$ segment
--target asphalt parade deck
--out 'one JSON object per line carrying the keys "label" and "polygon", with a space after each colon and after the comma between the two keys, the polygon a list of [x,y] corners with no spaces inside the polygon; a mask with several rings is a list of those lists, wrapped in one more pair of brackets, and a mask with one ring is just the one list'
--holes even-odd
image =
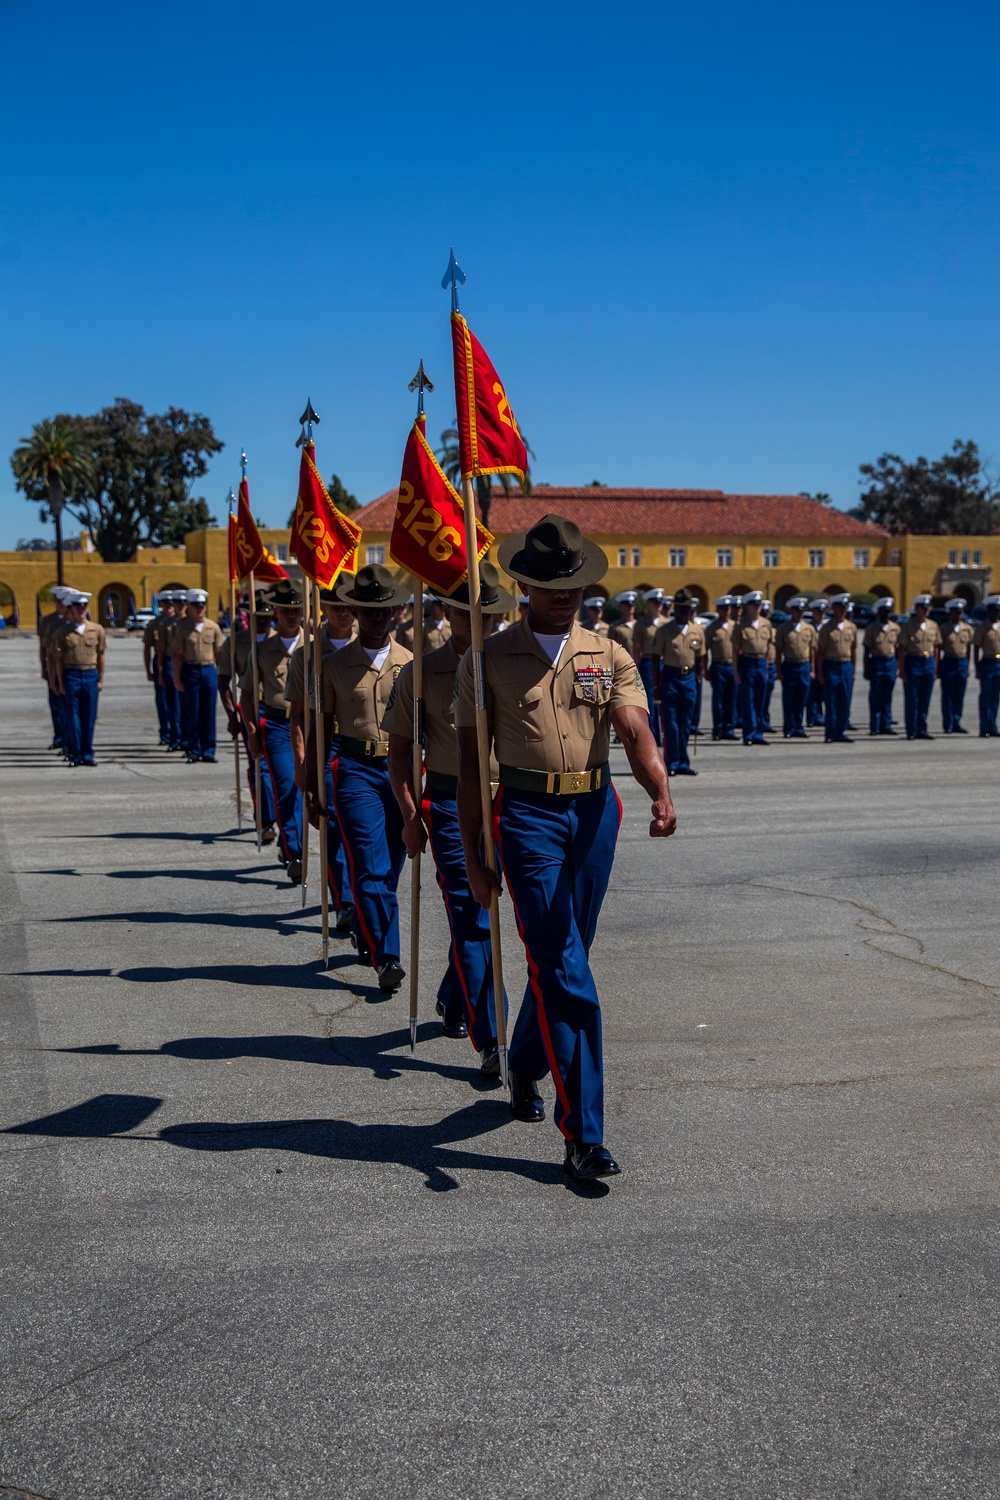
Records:
{"label": "asphalt parade deck", "polygon": [[[698,780],[672,782],[681,826],[671,841],[650,842],[643,796],[613,752],[626,816],[593,959],[605,1010],[608,1142],[626,1171],[608,1190],[572,1191],[555,1127],[512,1123],[501,1092],[480,1086],[470,1045],[441,1038],[432,1010],[447,934],[431,870],[425,866],[422,1019],[416,1056],[409,1055],[405,997],[382,998],[340,941],[329,973],[320,972],[318,917],[235,821],[232,762],[190,767],[158,748],[138,640],[112,641],[94,770],[66,768],[54,754],[32,639],[0,641],[3,975],[0,1013],[0,1493],[75,1500],[115,1497],[600,1497],[986,1497],[999,1495],[997,1304],[997,904],[1000,746],[973,736],[918,744],[861,737],[853,747],[778,741],[767,751],[701,742]],[[523,955],[505,910],[508,983],[515,1001],[524,979]]]}

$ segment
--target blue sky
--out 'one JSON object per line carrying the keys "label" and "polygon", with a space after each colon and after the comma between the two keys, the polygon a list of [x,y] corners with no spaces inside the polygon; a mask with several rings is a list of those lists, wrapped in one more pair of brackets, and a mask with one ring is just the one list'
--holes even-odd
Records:
{"label": "blue sky", "polygon": [[499,368],[543,481],[831,492],[843,506],[857,499],[857,465],[887,450],[938,455],[959,435],[998,457],[998,10],[987,4],[706,5],[557,3],[456,8],[391,4],[288,7],[224,0],[153,7],[2,0],[0,42],[8,65],[0,98],[0,548],[40,531],[36,509],[15,494],[6,456],[36,420],[61,410],[91,412],[122,394],[158,411],[172,404],[207,413],[227,446],[200,487],[220,517],[245,444],[255,512],[280,525],[295,501],[297,418],[309,394],[320,414],[318,462],[366,501],[395,483],[413,402],[405,387],[421,356],[438,388],[427,404],[432,435],[453,418],[447,296],[439,285],[452,241],[469,278],[462,307]]}

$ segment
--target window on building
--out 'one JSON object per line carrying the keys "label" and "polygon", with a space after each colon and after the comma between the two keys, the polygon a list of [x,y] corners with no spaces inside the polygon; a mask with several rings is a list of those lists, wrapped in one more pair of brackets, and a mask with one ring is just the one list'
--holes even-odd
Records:
{"label": "window on building", "polygon": [[288,561],[288,544],[277,544],[275,550],[276,557],[279,562],[284,563]]}
{"label": "window on building", "polygon": [[901,566],[902,556],[901,549],[890,549],[889,560],[890,567],[897,568]]}
{"label": "window on building", "polygon": [[632,566],[637,568],[637,567],[641,566],[642,552],[640,547],[632,547]]}
{"label": "window on building", "polygon": [[728,569],[733,567],[733,552],[731,548],[718,548],[716,555],[716,567]]}
{"label": "window on building", "polygon": [[382,545],[366,545],[366,561],[367,565],[381,565],[385,563],[385,547]]}
{"label": "window on building", "polygon": [[627,547],[619,547],[617,553],[618,563],[618,567],[623,568],[627,566],[628,552]]}
{"label": "window on building", "polygon": [[970,552],[964,549],[961,553],[961,566],[966,567],[970,565]]}
{"label": "window on building", "polygon": [[821,568],[825,567],[825,553],[824,549],[818,548],[809,549],[808,558],[808,563],[810,568]]}
{"label": "window on building", "polygon": [[677,547],[669,549],[669,565],[672,567],[686,567],[686,549],[682,547]]}
{"label": "window on building", "polygon": [[870,566],[870,553],[869,549],[855,549],[854,554],[854,567],[866,569]]}
{"label": "window on building", "polygon": [[948,565],[952,567],[957,566],[958,560],[958,552],[955,550],[951,550],[948,555]]}
{"label": "window on building", "polygon": [[981,550],[973,550],[972,557],[973,566],[978,567],[982,565],[982,554]]}
{"label": "window on building", "polygon": [[777,548],[763,548],[763,566],[766,568],[776,568],[780,566],[780,550]]}

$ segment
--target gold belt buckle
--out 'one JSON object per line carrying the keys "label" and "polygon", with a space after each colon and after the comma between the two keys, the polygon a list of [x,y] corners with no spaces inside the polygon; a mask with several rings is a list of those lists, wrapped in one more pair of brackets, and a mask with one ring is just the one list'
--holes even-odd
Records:
{"label": "gold belt buckle", "polygon": [[561,773],[559,790],[570,793],[578,793],[589,789],[591,780],[590,772],[585,773]]}

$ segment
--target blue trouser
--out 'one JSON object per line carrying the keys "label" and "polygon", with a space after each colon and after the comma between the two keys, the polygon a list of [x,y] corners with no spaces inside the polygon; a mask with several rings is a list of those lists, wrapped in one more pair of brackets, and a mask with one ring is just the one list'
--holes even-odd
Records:
{"label": "blue trouser", "polygon": [[925,656],[905,655],[904,700],[905,725],[907,738],[928,734],[928,716],[935,677],[935,665],[933,655]]}
{"label": "blue trouser", "polygon": [[798,662],[785,659],[782,664],[782,697],[783,731],[784,736],[803,731],[803,722],[809,690],[812,679],[810,661]]}
{"label": "blue trouser", "polygon": [[167,727],[168,742],[171,748],[184,747],[185,737],[182,732],[181,695],[177,690],[174,679],[172,658],[168,653],[163,664],[163,688]]}
{"label": "blue trouser", "polygon": [[984,658],[979,662],[979,719],[980,733],[984,735],[995,736],[999,733],[997,720],[1000,709],[1000,661]]}
{"label": "blue trouser", "polygon": [[367,956],[374,967],[400,957],[399,914],[397,888],[406,855],[402,835],[402,816],[391,790],[386,758],[361,759],[341,753],[333,766],[333,790],[336,815],[344,846],[355,916],[359,953]]}
{"label": "blue trouser", "polygon": [[334,910],[338,911],[344,906],[351,904],[349,877],[346,854],[338,822],[336,817],[333,772],[333,767],[338,755],[339,741],[334,737],[331,755],[327,765],[325,778],[326,806],[328,810],[326,859],[328,883]]}
{"label": "blue trouser", "polygon": [[65,694],[61,695],[56,693],[49,684],[48,689],[48,699],[53,727],[53,742],[54,748],[62,748],[66,741],[65,716]]}
{"label": "blue trouser", "polygon": [[731,664],[719,663],[712,663],[708,670],[708,674],[711,685],[712,733],[714,739],[719,739],[732,734],[735,715],[735,683],[734,670]]}
{"label": "blue trouser", "polygon": [[159,679],[159,660],[157,654],[153,652],[150,659],[153,678],[155,704],[158,724],[160,743],[169,743],[169,737],[166,708],[165,689]]}
{"label": "blue trouser", "polygon": [[825,716],[825,739],[829,742],[841,739],[846,736],[849,720],[854,678],[854,667],[851,661],[824,659],[823,664],[823,685]]}
{"label": "blue trouser", "polygon": [[73,764],[90,763],[94,760],[93,739],[99,701],[98,668],[67,668],[64,672],[65,707],[64,712],[64,730],[70,760]]}
{"label": "blue trouser", "polygon": [[968,657],[951,657],[942,655],[939,662],[940,691],[943,729],[945,733],[953,732],[961,727],[961,719],[968,680]]}
{"label": "blue trouser", "polygon": [[649,712],[649,723],[650,729],[655,739],[659,739],[659,729],[655,699],[655,690],[656,674],[655,659],[649,655],[641,657],[638,666],[639,674],[646,692]]}
{"label": "blue trouser", "polygon": [[739,687],[739,706],[744,742],[750,744],[763,742],[764,703],[766,691],[766,660],[762,657],[741,655],[739,659],[740,682]]}
{"label": "blue trouser", "polygon": [[777,679],[777,669],[776,662],[768,662],[766,669],[763,720],[763,728],[767,731],[771,731],[773,727],[770,714],[771,701]]}
{"label": "blue trouser", "polygon": [[502,786],[494,805],[494,828],[504,873],[528,964],[528,983],[510,1042],[509,1065],[513,1071],[538,1080],[551,1070],[556,1091],[555,1122],[565,1138],[589,1144],[602,1143],[604,1121],[601,1010],[588,958],[610,876],[622,807],[613,786],[572,797],[523,792]]}
{"label": "blue trouser", "polygon": [[806,720],[808,727],[823,727],[825,722],[824,711],[824,689],[817,676],[812,679],[808,693]]}
{"label": "blue trouser", "polygon": [[497,1041],[489,915],[472,896],[467,876],[454,794],[429,789],[424,795],[422,811],[449,925],[450,941],[447,968],[437,994],[447,1020],[465,1019],[474,1048],[480,1052]]}
{"label": "blue trouser", "polygon": [[872,734],[887,733],[892,727],[892,697],[897,675],[897,665],[894,657],[877,657],[872,655],[868,661],[870,730]]}
{"label": "blue trouser", "polygon": [[660,708],[663,725],[663,739],[668,772],[676,773],[677,769],[690,767],[688,744],[693,721],[697,696],[696,669],[690,669],[685,673],[676,668],[663,667],[660,679]]}
{"label": "blue trouser", "polygon": [[[266,761],[261,757],[261,826],[265,829],[275,822],[276,818],[273,789]],[[250,750],[247,726],[242,714],[239,714],[239,726],[246,754],[247,775],[252,805],[256,811],[256,765]]]}
{"label": "blue trouser", "polygon": [[188,754],[195,757],[214,756],[216,751],[216,718],[217,670],[214,663],[200,664],[184,662],[182,666],[183,689],[181,706],[184,719]]}
{"label": "blue trouser", "polygon": [[266,708],[262,710],[259,726],[263,756],[270,778],[279,831],[280,846],[287,862],[300,861],[302,854],[302,795],[295,783],[295,765],[288,719],[269,718]]}

